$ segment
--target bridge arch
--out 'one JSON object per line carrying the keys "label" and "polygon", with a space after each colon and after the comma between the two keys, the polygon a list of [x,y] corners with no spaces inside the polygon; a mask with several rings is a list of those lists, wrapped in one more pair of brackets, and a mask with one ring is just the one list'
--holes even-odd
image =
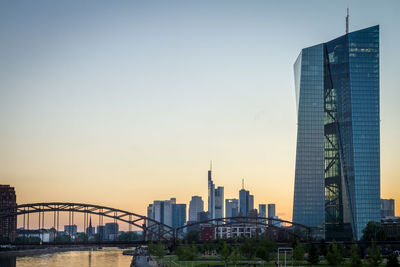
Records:
{"label": "bridge arch", "polygon": [[[72,221],[74,212],[85,214],[84,218],[87,218],[88,214],[98,215],[100,218],[104,217],[127,223],[128,224],[143,229],[143,236],[145,239],[147,235],[154,236],[160,240],[168,240],[175,237],[173,228],[167,225],[145,216],[130,212],[105,206],[82,203],[54,202],[47,202],[43,203],[34,203],[24,204],[0,209],[0,219],[22,215],[24,216],[24,228],[25,226],[25,215],[28,215],[27,225],[29,226],[29,214],[35,213],[39,213],[39,229],[41,224],[40,217],[41,213],[44,219],[44,213],[54,212],[54,224],[59,220],[59,212],[69,212],[72,216]],[[84,222],[84,227],[86,230],[86,226]],[[88,220],[83,219],[88,223]],[[44,221],[41,222],[44,226]]]}

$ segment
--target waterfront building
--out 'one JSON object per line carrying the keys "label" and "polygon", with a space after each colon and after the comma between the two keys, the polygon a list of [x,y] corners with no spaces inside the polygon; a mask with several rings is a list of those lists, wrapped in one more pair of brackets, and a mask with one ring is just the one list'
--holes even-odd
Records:
{"label": "waterfront building", "polygon": [[383,219],[389,217],[394,217],[395,215],[395,200],[393,199],[382,199],[380,200],[381,206],[380,205],[381,209],[380,207],[381,215],[381,219]]}
{"label": "waterfront building", "polygon": [[[2,218],[0,222],[0,237],[5,237],[9,238],[10,241],[14,241],[16,237],[17,221],[17,216],[13,216],[13,217]],[[10,185],[0,185],[0,209],[12,207],[17,205],[16,200],[16,194],[14,188],[15,187],[10,187]]]}
{"label": "waterfront building", "polygon": [[75,225],[64,225],[64,232],[71,236],[72,237],[76,235],[77,233],[77,225],[73,224]]}
{"label": "waterfront building", "polygon": [[108,240],[117,240],[119,230],[119,226],[118,223],[106,223],[105,226],[105,239]]}
{"label": "waterfront building", "polygon": [[369,221],[380,222],[380,132],[379,97],[379,25],[346,34],[331,41],[302,49],[294,65],[295,86],[297,111],[297,140],[293,216],[293,222],[303,224],[314,228],[314,233],[318,233],[316,237],[332,240],[349,239],[360,240],[362,231]]}
{"label": "waterfront building", "polygon": [[237,199],[226,199],[225,202],[225,208],[226,212],[225,213],[225,217],[229,218],[230,217],[237,217],[239,214],[239,200]]}
{"label": "waterfront building", "polygon": [[105,226],[103,225],[98,225],[97,227],[97,231],[96,231],[98,235],[100,240],[104,240],[105,238]]}
{"label": "waterfront building", "polygon": [[193,222],[197,221],[198,217],[198,213],[204,211],[204,203],[201,197],[202,196],[192,196],[192,198],[189,204],[189,221]]}

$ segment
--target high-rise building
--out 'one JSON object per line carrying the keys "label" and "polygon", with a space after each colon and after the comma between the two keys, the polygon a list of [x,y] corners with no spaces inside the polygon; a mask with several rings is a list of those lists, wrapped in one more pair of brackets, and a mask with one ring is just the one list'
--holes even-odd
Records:
{"label": "high-rise building", "polygon": [[[13,216],[13,217],[2,218],[0,221],[0,237],[5,237],[9,238],[10,241],[14,241],[16,237],[17,220],[17,216]],[[11,187],[8,185],[0,185],[0,209],[13,207],[17,205],[16,200],[16,194],[14,188],[15,187]]]}
{"label": "high-rise building", "polygon": [[198,213],[204,211],[204,203],[201,197],[202,196],[192,196],[192,198],[189,205],[189,221],[193,222],[197,221],[198,217]]}
{"label": "high-rise building", "polygon": [[381,219],[383,219],[387,217],[394,217],[395,215],[395,200],[393,199],[381,199],[380,201],[381,205],[380,207],[381,215]]}
{"label": "high-rise building", "polygon": [[237,217],[239,214],[239,200],[237,199],[226,199],[225,202],[225,217],[229,218],[230,217]]}
{"label": "high-rise building", "polygon": [[175,228],[177,228],[183,226],[186,222],[186,204],[173,204],[173,223],[172,227]]}
{"label": "high-rise building", "polygon": [[254,208],[254,195],[249,195],[249,210],[253,210]]}
{"label": "high-rise building", "polygon": [[224,216],[224,187],[219,186],[216,190],[215,188],[215,218],[223,218]]}
{"label": "high-rise building", "polygon": [[268,218],[274,218],[276,215],[275,208],[275,204],[268,204]]}
{"label": "high-rise building", "polygon": [[363,227],[370,221],[380,222],[380,126],[379,103],[379,25],[346,34],[331,41],[302,49],[294,65],[297,112],[297,139],[293,221],[319,229],[319,237],[328,239],[361,239]]}
{"label": "high-rise building", "polygon": [[219,187],[216,189],[212,179],[212,166],[210,166],[210,170],[208,172],[208,214],[209,212],[210,219],[221,218],[223,217],[224,211],[224,187]]}
{"label": "high-rise building", "polygon": [[265,218],[267,217],[266,208],[266,204],[259,204],[259,208],[258,213],[259,217]]}
{"label": "high-rise building", "polygon": [[173,223],[173,204],[176,204],[176,198],[172,198],[169,200],[162,201],[158,200],[154,201],[151,209],[152,213],[151,217],[150,218],[157,221],[169,226],[172,227]]}

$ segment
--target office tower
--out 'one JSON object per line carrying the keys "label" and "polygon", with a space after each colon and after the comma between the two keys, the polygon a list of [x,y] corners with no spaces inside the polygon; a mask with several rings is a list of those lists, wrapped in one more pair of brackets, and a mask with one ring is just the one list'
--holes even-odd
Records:
{"label": "office tower", "polygon": [[216,189],[212,179],[212,165],[210,165],[210,169],[208,172],[208,214],[209,212],[210,219],[221,218],[223,217],[224,211],[224,187],[219,187]]}
{"label": "office tower", "polygon": [[192,196],[192,198],[189,205],[189,221],[193,222],[197,221],[198,217],[198,213],[204,211],[204,203],[201,197],[202,196]]}
{"label": "office tower", "polygon": [[[147,208],[147,217],[151,219],[153,219],[153,204],[149,204]],[[153,224],[153,222],[149,220],[147,220],[147,224],[146,222],[147,227],[151,227]]]}
{"label": "office tower", "polygon": [[172,227],[175,228],[177,228],[183,226],[186,222],[186,204],[173,204],[173,223]]}
{"label": "office tower", "polygon": [[331,41],[302,49],[294,65],[298,127],[297,132],[295,183],[293,213],[293,221],[320,229],[318,237],[329,239],[361,239],[363,227],[370,221],[380,222],[380,139],[379,96],[379,25],[346,34]]}
{"label": "office tower", "polygon": [[268,218],[274,218],[276,215],[275,208],[275,204],[268,204]]}
{"label": "office tower", "polygon": [[224,187],[219,186],[216,190],[215,188],[215,218],[223,218],[224,216]]}
{"label": "office tower", "polygon": [[210,169],[208,172],[208,211],[210,219],[214,219],[215,217],[215,186],[212,180],[212,172],[211,167],[210,165]]}
{"label": "office tower", "polygon": [[249,208],[248,209],[249,211],[254,209],[254,195],[249,195]]}
{"label": "office tower", "polygon": [[118,233],[119,231],[119,227],[118,223],[106,223],[105,226],[105,235],[104,235],[106,240],[117,240]]}
{"label": "office tower", "polygon": [[173,205],[177,203],[175,198],[172,198],[169,200],[162,201],[158,200],[154,201],[152,206],[151,209],[152,213],[151,218],[155,220],[171,227],[172,227],[173,223],[173,219],[172,215],[173,211]]}
{"label": "office tower", "polygon": [[383,219],[387,217],[394,217],[395,215],[395,200],[393,199],[381,199],[380,201],[381,205],[380,207],[381,215],[381,219]]}
{"label": "office tower", "polygon": [[[13,216],[13,217],[2,218],[0,222],[0,237],[7,237],[10,241],[14,241],[16,237],[17,220],[17,216]],[[16,200],[16,194],[14,188],[15,187],[11,187],[8,185],[0,185],[0,209],[12,207],[17,205]]]}
{"label": "office tower", "polygon": [[267,213],[266,212],[266,204],[259,204],[259,208],[258,213],[259,211],[259,217],[266,218]]}
{"label": "office tower", "polygon": [[198,213],[198,217],[197,221],[201,222],[202,221],[206,221],[210,219],[209,214],[208,212],[203,212],[205,211],[201,212]]}
{"label": "office tower", "polygon": [[226,199],[225,202],[225,217],[229,218],[230,217],[237,217],[239,214],[239,200],[237,199]]}
{"label": "office tower", "polygon": [[249,191],[248,191],[243,188],[239,191],[239,212],[240,216],[247,216],[249,210],[249,197],[250,199]]}

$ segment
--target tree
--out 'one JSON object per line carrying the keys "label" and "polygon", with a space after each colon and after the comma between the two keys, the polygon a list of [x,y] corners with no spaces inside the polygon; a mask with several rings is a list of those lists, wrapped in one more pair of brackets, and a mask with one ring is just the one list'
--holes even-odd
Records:
{"label": "tree", "polygon": [[149,254],[152,255],[156,256],[158,260],[160,260],[164,257],[166,253],[165,250],[165,246],[160,242],[156,244],[150,243],[148,247]]}
{"label": "tree", "polygon": [[232,250],[231,256],[231,260],[234,265],[236,266],[238,263],[240,259],[240,253],[238,248],[236,247],[235,246]]}
{"label": "tree", "polygon": [[351,267],[361,267],[362,265],[362,263],[359,254],[357,245],[354,242],[353,245],[351,247],[350,253],[351,263]]}
{"label": "tree", "polygon": [[221,257],[222,260],[224,261],[225,265],[226,266],[228,262],[230,256],[232,252],[232,250],[231,246],[230,246],[225,242],[223,242],[222,247],[223,248],[219,249],[219,253]]}
{"label": "tree", "polygon": [[78,233],[75,240],[78,242],[87,242],[88,240],[88,235],[84,233]]}
{"label": "tree", "polygon": [[397,256],[395,253],[393,253],[389,255],[387,263],[387,265],[385,266],[390,267],[400,267],[400,265],[398,261]]}
{"label": "tree", "polygon": [[240,251],[242,255],[249,259],[252,259],[255,255],[255,250],[253,244],[251,244],[249,240],[246,239],[241,245],[240,247]]}
{"label": "tree", "polygon": [[335,266],[339,266],[339,264],[343,261],[343,257],[342,254],[335,241],[333,241],[329,247],[329,249],[326,258],[329,264]]}
{"label": "tree", "polygon": [[309,246],[308,253],[307,261],[312,265],[317,265],[319,262],[319,254],[318,250],[317,245],[313,243]]}
{"label": "tree", "polygon": [[375,222],[369,221],[366,226],[362,231],[363,233],[362,240],[367,241],[373,241],[371,240],[380,241],[384,241],[388,238],[387,237],[386,233],[382,225],[378,222]]}
{"label": "tree", "polygon": [[294,264],[299,264],[299,262],[304,260],[304,249],[302,245],[297,238],[296,243],[293,252],[293,257],[296,263]]}
{"label": "tree", "polygon": [[256,257],[257,257],[267,262],[270,260],[270,252],[267,247],[263,246],[258,246],[256,250]]}
{"label": "tree", "polygon": [[374,240],[372,240],[371,248],[370,246],[367,250],[368,255],[367,258],[368,265],[371,266],[379,266],[379,265],[382,261],[382,259],[379,246],[376,246],[376,244]]}
{"label": "tree", "polygon": [[133,232],[125,232],[123,233],[117,237],[117,240],[120,241],[135,241],[140,239],[140,237],[137,233]]}
{"label": "tree", "polygon": [[55,238],[55,242],[63,243],[67,242],[71,242],[71,236],[69,235],[62,234],[58,234]]}
{"label": "tree", "polygon": [[191,230],[186,234],[184,239],[188,242],[191,243],[195,242],[195,243],[199,241],[199,232],[195,230]]}

